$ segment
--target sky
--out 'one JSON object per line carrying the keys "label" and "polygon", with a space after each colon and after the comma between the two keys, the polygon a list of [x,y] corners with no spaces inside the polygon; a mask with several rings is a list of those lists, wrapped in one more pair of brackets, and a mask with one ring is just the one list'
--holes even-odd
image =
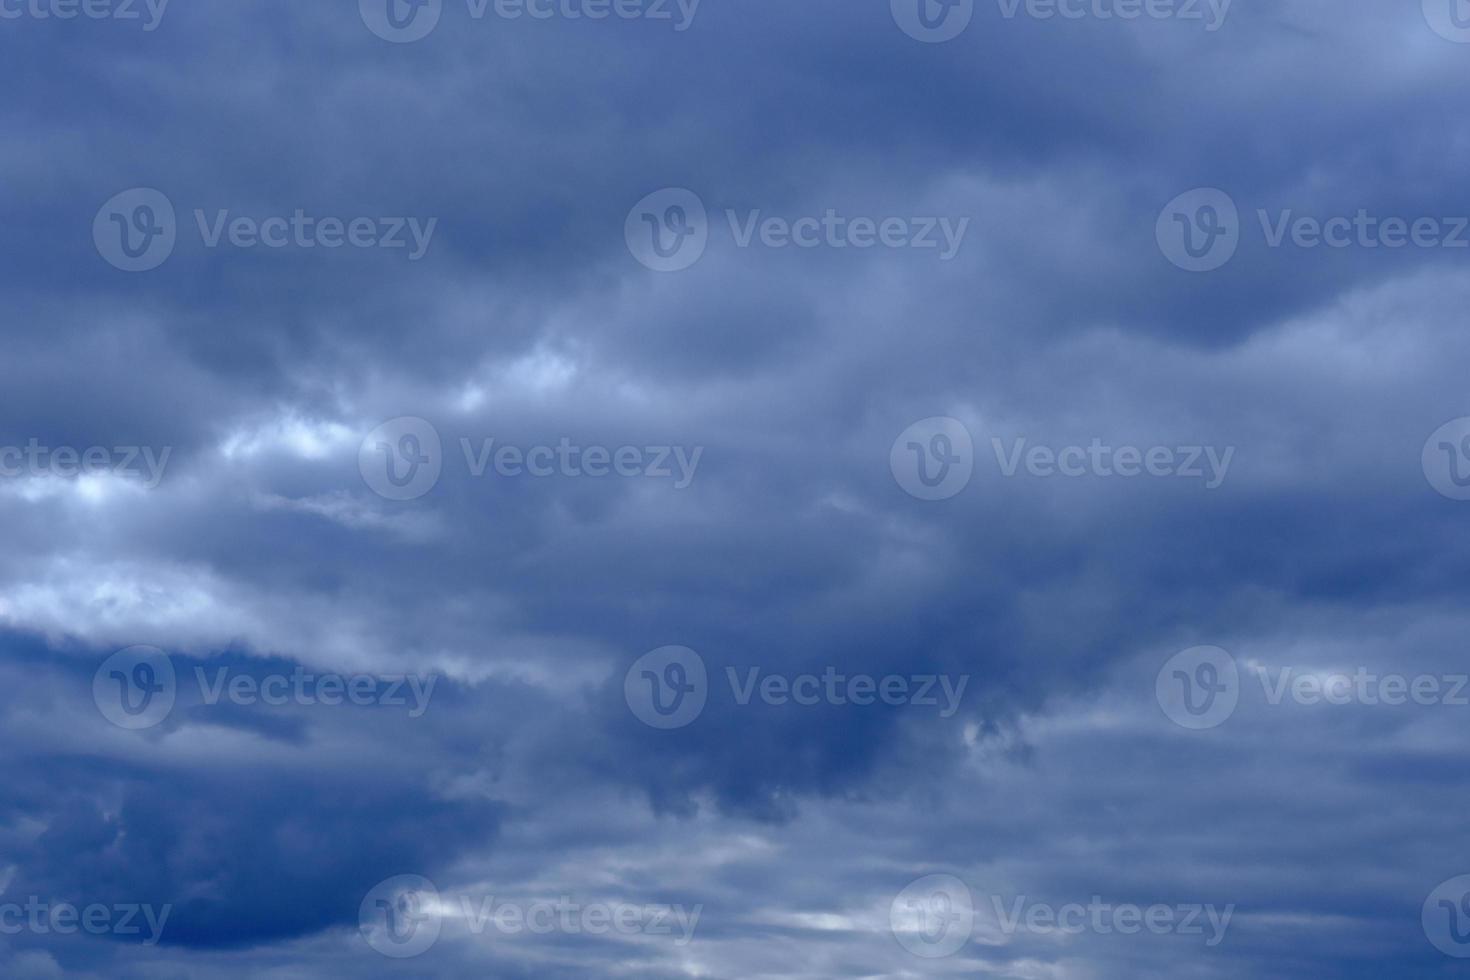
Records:
{"label": "sky", "polygon": [[1470,763],[1467,759],[1470,520],[1470,188],[1467,183],[1470,4],[1454,0],[319,0],[0,0],[0,287],[5,346],[0,439],[0,975],[22,979],[408,978],[1193,980],[1470,977]]}

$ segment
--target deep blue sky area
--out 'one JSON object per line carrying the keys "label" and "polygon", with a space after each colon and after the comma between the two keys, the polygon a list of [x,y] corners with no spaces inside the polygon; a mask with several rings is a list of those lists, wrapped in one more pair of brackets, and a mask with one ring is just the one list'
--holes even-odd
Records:
{"label": "deep blue sky area", "polygon": [[1470,531],[1470,1],[1439,0],[0,0],[0,529],[0,977],[105,980],[376,978],[1364,980],[1470,977]]}

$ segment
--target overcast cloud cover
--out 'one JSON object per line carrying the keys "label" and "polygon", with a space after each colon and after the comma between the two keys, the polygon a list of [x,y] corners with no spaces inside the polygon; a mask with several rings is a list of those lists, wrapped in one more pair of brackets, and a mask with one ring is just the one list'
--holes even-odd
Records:
{"label": "overcast cloud cover", "polygon": [[22,978],[1015,978],[1021,980],[1432,978],[1470,975],[1470,686],[1470,537],[1470,230],[1470,6],[1459,0],[487,0],[0,0],[0,269],[6,353],[0,396],[0,786],[0,976]]}

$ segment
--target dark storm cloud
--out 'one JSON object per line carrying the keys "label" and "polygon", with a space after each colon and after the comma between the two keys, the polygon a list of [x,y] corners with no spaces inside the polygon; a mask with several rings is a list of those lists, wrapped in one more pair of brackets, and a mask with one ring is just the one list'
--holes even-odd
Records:
{"label": "dark storm cloud", "polygon": [[[1173,651],[1213,643],[1265,662],[1451,671],[1466,558],[1456,535],[1462,511],[1425,485],[1419,451],[1434,428],[1463,412],[1464,282],[1454,250],[1270,247],[1257,215],[1444,217],[1470,214],[1459,171],[1466,50],[1433,34],[1418,9],[1237,1],[1217,33],[1183,22],[1009,19],[982,1],[969,32],[940,46],[905,38],[884,2],[703,3],[689,31],[649,21],[473,20],[453,1],[428,39],[398,46],[371,36],[352,2],[223,8],[174,0],[154,32],[105,21],[0,20],[0,76],[19,94],[0,108],[0,284],[8,303],[0,446],[147,446],[172,451],[159,485],[32,473],[0,481],[0,618],[7,700],[2,898],[173,903],[161,946],[7,936],[2,970],[20,976],[394,975],[355,933],[361,897],[392,874],[425,874],[447,895],[516,894],[707,906],[695,944],[476,934],[459,921],[409,969],[422,976],[904,976],[925,968],[1044,978],[1442,975],[1447,968],[1419,930],[1419,905],[1463,853],[1452,713],[1249,707],[1215,734],[1173,729],[1152,701],[1153,672]],[[1032,900],[1235,902],[1239,915],[1221,947],[1005,934],[987,919],[956,961],[916,960],[889,935],[889,903],[912,880],[937,871]],[[165,648],[183,669],[441,674],[429,712],[202,704],[194,697],[147,733],[112,728],[90,702],[91,673],[110,651],[144,642]],[[656,732],[628,712],[623,674],[640,654],[670,643],[695,648],[722,685],[725,671],[969,675],[953,717],[897,706],[740,705],[723,686],[689,728]],[[1003,476],[993,442],[1234,447],[1224,482]],[[957,252],[740,247],[728,218],[821,216],[969,220]],[[701,448],[693,479],[474,476],[462,447],[495,444]],[[205,247],[203,216],[436,219],[421,259],[406,249]],[[976,475],[959,497],[926,504],[895,484],[887,453],[906,425],[937,414],[961,418],[975,438]],[[1229,265],[1203,276],[1171,266],[1154,238],[1161,207],[1193,187],[1221,187],[1240,208],[1242,245]],[[637,264],[622,237],[630,207],[660,187],[689,187],[709,210],[710,247],[690,270],[660,275]],[[126,274],[102,260],[90,231],[103,201],[135,186],[160,189],[178,212],[178,247],[159,269]],[[400,415],[428,419],[442,440],[443,475],[419,500],[374,495],[357,467],[363,436]]]}

